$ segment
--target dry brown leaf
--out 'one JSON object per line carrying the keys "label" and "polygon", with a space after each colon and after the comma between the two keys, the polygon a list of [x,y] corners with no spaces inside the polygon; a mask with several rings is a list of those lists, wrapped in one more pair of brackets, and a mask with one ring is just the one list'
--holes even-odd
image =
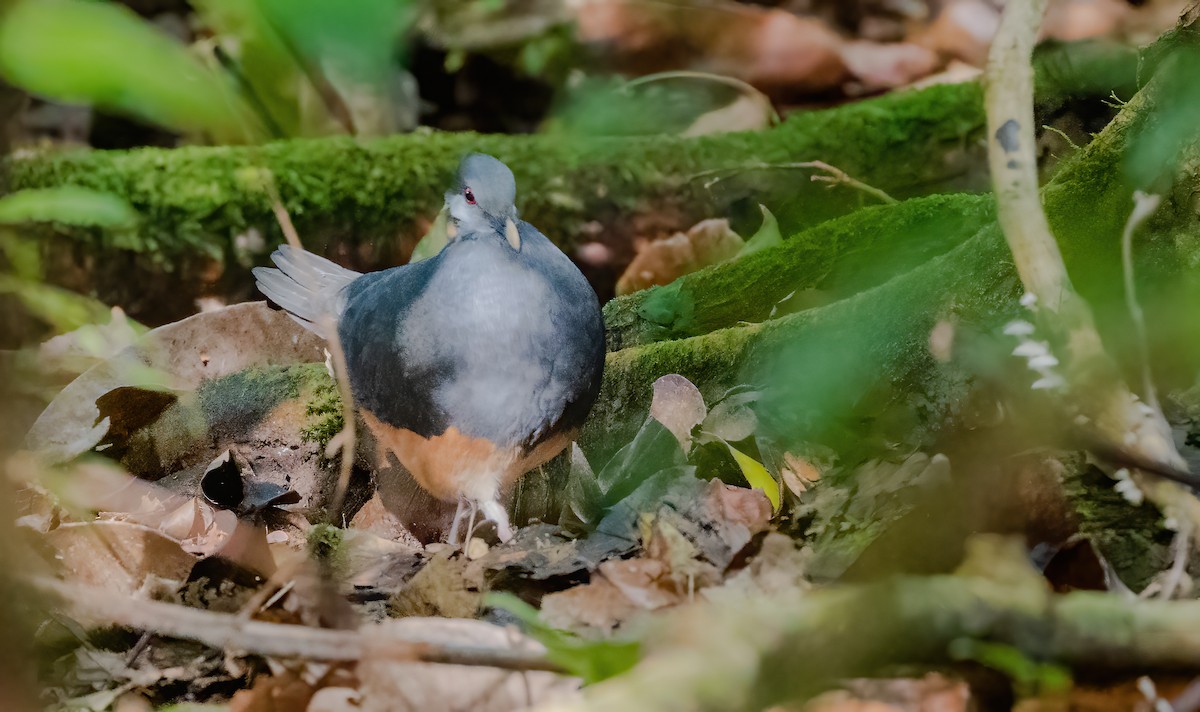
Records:
{"label": "dry brown leaf", "polygon": [[805,575],[811,555],[810,550],[797,549],[796,543],[789,537],[775,531],[767,534],[758,553],[752,558],[747,566],[726,579],[721,585],[705,588],[702,594],[709,601],[737,606],[748,597],[789,593],[810,588]]}
{"label": "dry brown leaf", "polygon": [[1043,37],[1069,42],[1115,35],[1122,28],[1131,12],[1129,4],[1121,0],[1059,0],[1049,4],[1043,23]]}
{"label": "dry brown leaf", "polygon": [[631,0],[592,0],[579,4],[575,11],[578,40],[604,54],[617,70],[630,74],[646,74],[673,69],[695,69],[731,76],[749,83],[770,94],[787,96],[836,88],[847,75],[837,51],[842,41],[839,35],[818,19],[799,17],[787,11],[730,3],[684,4],[642,3]]}
{"label": "dry brown leaf", "polygon": [[605,578],[598,575],[591,582],[545,596],[541,603],[541,619],[552,627],[580,632],[597,631],[607,633],[616,629],[643,609],[635,604],[618,588]]}
{"label": "dry brown leaf", "polygon": [[943,63],[935,52],[919,45],[907,43],[879,43],[864,41],[851,41],[842,46],[841,55],[852,76],[857,93],[871,93],[906,86],[921,78],[931,75]]}
{"label": "dry brown leaf", "polygon": [[731,527],[742,527],[745,533],[739,533],[738,541],[731,541],[731,547],[736,551],[743,547],[753,535],[760,533],[768,528],[772,512],[770,501],[760,490],[725,484],[718,479],[712,479],[709,484],[706,493],[706,504],[713,515],[713,519]]}
{"label": "dry brown leaf", "polygon": [[720,579],[720,571],[712,563],[701,560],[699,549],[673,525],[662,517],[654,519],[644,539],[645,557],[660,561],[666,566],[676,591],[690,600],[695,590],[717,583]]}
{"label": "dry brown leaf", "polygon": [[639,241],[637,254],[618,280],[616,291],[619,296],[657,285],[667,284],[679,277],[707,266],[733,258],[744,244],[742,238],[730,229],[726,219],[710,219],[698,223],[685,233],[677,233],[667,238],[651,241]]}
{"label": "dry brown leaf", "polygon": [[134,596],[150,576],[179,582],[186,579],[197,559],[182,548],[180,543],[149,527],[128,522],[114,521],[64,524],[46,535],[46,540],[53,548],[67,578],[73,582]]}
{"label": "dry brown leaf", "polygon": [[315,693],[311,699],[305,712],[351,712],[361,709],[361,694],[356,688],[339,686],[322,688]]}
{"label": "dry brown leaf", "polygon": [[415,542],[399,542],[381,537],[365,530],[347,529],[342,532],[342,540],[339,550],[338,578],[344,585],[365,587],[378,585],[386,579],[391,580],[398,576],[405,578],[418,567],[421,557],[422,547]]}
{"label": "dry brown leaf", "polygon": [[706,418],[707,410],[703,397],[697,387],[684,377],[677,374],[668,374],[657,379],[652,385],[653,393],[650,409],[650,416],[669,429],[679,442],[684,452],[688,452],[690,448],[692,430]]}
{"label": "dry brown leaf", "polygon": [[910,86],[914,89],[921,89],[940,84],[955,84],[978,81],[982,75],[982,69],[957,59],[952,59],[943,70],[923,78]]}
{"label": "dry brown leaf", "polygon": [[528,651],[543,651],[542,646],[513,630],[474,620],[431,618],[392,619],[364,629],[366,647],[357,668],[361,694],[360,708],[366,712],[430,712],[434,710],[471,710],[475,712],[508,712],[554,701],[566,702],[578,695],[578,680],[547,672],[514,672],[492,668],[409,662],[398,659],[388,652],[388,644],[397,639],[412,641]]}
{"label": "dry brown leaf", "polygon": [[601,563],[598,572],[631,601],[637,606],[646,610],[653,610],[677,604],[684,600],[670,574],[668,566],[664,562],[654,559],[637,558],[626,560],[612,560]]}
{"label": "dry brown leaf", "polygon": [[761,130],[770,126],[774,111],[769,101],[761,95],[742,94],[730,103],[707,112],[697,117],[680,135],[684,137],[694,137],[727,132]]}
{"label": "dry brown leaf", "polygon": [[792,453],[785,453],[783,457],[784,463],[780,470],[783,482],[794,495],[800,496],[821,478],[822,472],[820,468],[808,459]]}
{"label": "dry brown leaf", "polygon": [[384,505],[381,494],[377,491],[354,516],[349,525],[349,529],[354,530],[365,531],[380,537],[409,545],[418,549],[422,544],[404,525],[398,516],[392,512]]}
{"label": "dry brown leaf", "polygon": [[108,360],[89,369],[65,388],[37,419],[26,438],[26,446],[54,462],[64,462],[88,451],[101,441],[108,429],[108,421],[100,419],[96,400],[117,388],[143,386],[148,378],[166,376],[170,387],[179,390],[191,390],[205,380],[238,372],[251,367],[319,361],[323,359],[324,347],[321,340],[295,323],[283,312],[270,309],[264,301],[234,305],[220,310],[201,314],[152,330],[135,344]]}
{"label": "dry brown leaf", "polygon": [[947,677],[939,673],[930,673],[921,678],[869,679],[850,680],[844,683],[847,689],[828,692],[813,699],[803,707],[803,712],[965,712],[973,707],[969,686],[964,681]]}
{"label": "dry brown leaf", "polygon": [[391,598],[390,607],[394,616],[442,616],[452,618],[474,618],[481,604],[484,587],[483,564],[461,558],[452,558],[452,550],[446,550],[438,553],[400,590]]}
{"label": "dry brown leaf", "polygon": [[992,38],[999,26],[1000,13],[991,3],[984,0],[952,0],[942,8],[932,23],[915,35],[911,41],[947,57],[960,60],[976,67],[981,67],[985,63]]}
{"label": "dry brown leaf", "polygon": [[280,674],[259,677],[251,688],[236,691],[229,703],[229,712],[292,712],[306,709],[315,692],[314,687],[290,671],[284,671]]}

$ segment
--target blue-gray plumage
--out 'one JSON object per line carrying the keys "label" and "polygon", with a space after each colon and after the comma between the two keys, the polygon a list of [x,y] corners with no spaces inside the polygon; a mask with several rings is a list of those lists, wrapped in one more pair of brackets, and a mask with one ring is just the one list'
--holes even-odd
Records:
{"label": "blue-gray plumage", "polygon": [[281,247],[272,257],[279,269],[257,268],[255,274],[261,291],[318,334],[333,322],[344,351],[354,399],[378,440],[392,451],[428,492],[446,500],[479,507],[496,524],[502,540],[511,535],[499,495],[515,478],[561,451],[580,427],[597,395],[604,358],[603,324],[596,295],[573,263],[533,226],[519,219],[514,206],[515,184],[508,167],[492,157],[473,153],[460,164],[457,189],[446,194],[452,236],[443,251],[428,260],[362,276],[304,251]]}

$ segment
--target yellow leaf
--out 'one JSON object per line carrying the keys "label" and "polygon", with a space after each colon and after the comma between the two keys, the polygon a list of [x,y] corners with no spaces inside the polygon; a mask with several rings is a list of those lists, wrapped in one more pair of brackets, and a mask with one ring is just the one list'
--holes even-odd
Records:
{"label": "yellow leaf", "polygon": [[779,484],[761,463],[730,445],[726,443],[731,453],[751,487],[762,490],[771,503],[774,511],[778,511],[781,504],[781,497]]}

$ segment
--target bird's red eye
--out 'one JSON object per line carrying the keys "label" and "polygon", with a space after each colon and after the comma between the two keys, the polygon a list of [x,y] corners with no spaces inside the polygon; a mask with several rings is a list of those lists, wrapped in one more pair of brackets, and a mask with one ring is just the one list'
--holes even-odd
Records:
{"label": "bird's red eye", "polygon": [[464,191],[464,195],[467,202],[472,205],[476,205],[476,199],[471,189],[467,187]]}

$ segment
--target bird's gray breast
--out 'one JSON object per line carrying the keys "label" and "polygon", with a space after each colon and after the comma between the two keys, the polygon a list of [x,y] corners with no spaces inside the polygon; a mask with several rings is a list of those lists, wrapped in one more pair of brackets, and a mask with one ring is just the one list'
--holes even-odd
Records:
{"label": "bird's gray breast", "polygon": [[544,276],[498,240],[470,240],[452,244],[442,255],[442,262],[421,295],[410,306],[395,335],[400,354],[400,367],[408,374],[436,380],[419,389],[432,401],[425,405],[443,417],[436,418],[470,436],[485,437],[500,445],[517,445],[557,417],[575,394],[564,392],[553,373],[571,360],[570,349],[563,350],[561,343],[572,335],[558,332],[570,327],[561,320],[565,296]]}

